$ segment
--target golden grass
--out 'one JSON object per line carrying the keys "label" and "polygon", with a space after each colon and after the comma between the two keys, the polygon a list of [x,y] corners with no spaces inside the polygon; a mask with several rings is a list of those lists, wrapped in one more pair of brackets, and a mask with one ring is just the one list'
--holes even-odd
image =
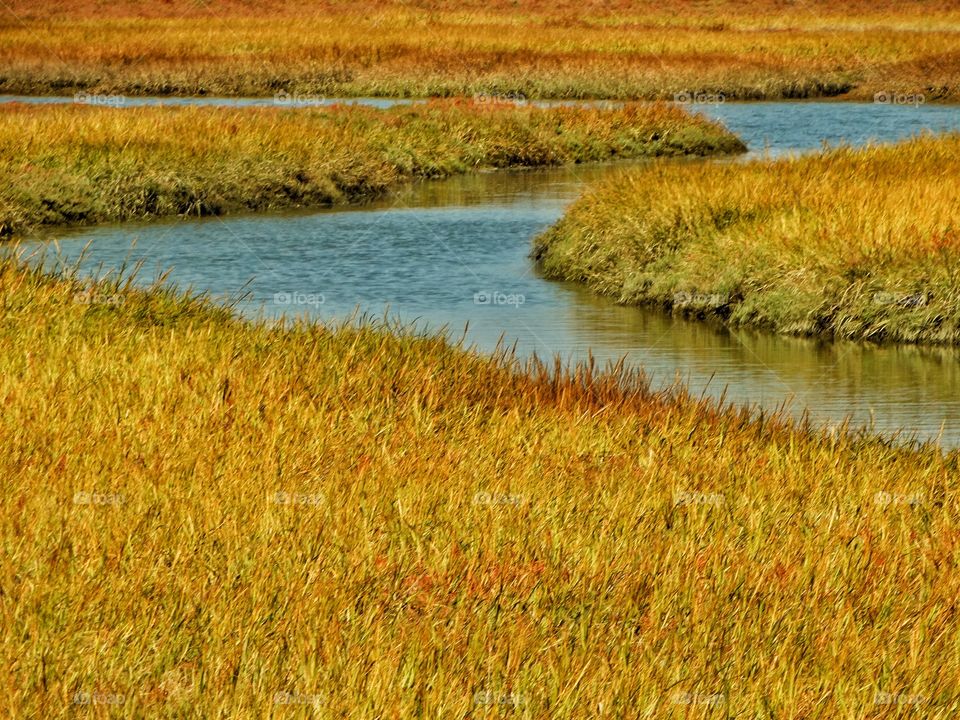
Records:
{"label": "golden grass", "polygon": [[[90,285],[67,271],[51,276],[6,257],[0,260],[0,590],[0,712],[9,717],[465,717],[586,718],[774,717],[778,718],[955,717],[959,711],[957,624],[960,455],[925,446],[908,449],[870,437],[825,433],[649,389],[642,377],[620,370],[566,369],[487,358],[390,326],[332,327],[241,322],[223,308],[158,287],[139,292],[121,277]],[[424,108],[263,111],[81,108],[0,109],[0,198],[5,228],[183,212],[217,212],[364,199],[398,182],[485,167],[740,149],[729,134],[674,109],[548,110],[444,102]],[[850,267],[918,281],[906,247],[876,242],[894,230],[938,245],[913,244],[939,284],[952,258],[952,234],[930,235],[952,218],[957,137],[881,151],[839,153],[786,165],[660,167],[599,188],[560,227],[614,264],[626,225],[671,217],[720,229],[772,219],[799,232],[785,245],[773,231],[725,256],[724,272],[768,252],[820,257],[829,272]],[[148,38],[162,20],[74,23],[68,2],[63,18],[0,31],[7,86],[75,88],[73,71],[102,90],[195,92],[311,86],[337,55],[326,46],[299,63],[314,36],[340,39],[345,73],[377,23],[350,13],[329,20],[249,23],[240,42],[194,6],[195,24],[173,23],[160,41]],[[516,91],[522,68],[534,94],[617,87],[615,53],[576,43],[618,41],[575,20],[526,23],[518,41],[504,31],[509,13],[479,33],[476,17],[439,5],[409,11],[383,91],[477,87],[488,93]],[[440,64],[473,42],[491,70],[470,81]],[[28,42],[54,42],[67,64],[48,64]],[[795,216],[773,201],[774,192],[795,191],[804,203]],[[436,11],[446,34],[427,42],[420,26]],[[786,86],[761,62],[756,75],[778,93]],[[848,247],[830,241],[854,229],[870,232]],[[371,90],[347,74],[338,91]],[[883,199],[903,203],[903,215],[881,211]],[[289,35],[273,66],[260,61]],[[692,59],[695,74],[720,62]],[[755,15],[731,13],[729,22],[755,22]],[[913,288],[882,284],[890,298]],[[941,42],[931,29],[921,54]],[[390,54],[373,41],[365,52]]]}
{"label": "golden grass", "polygon": [[959,708],[956,637],[960,524],[957,453],[899,449],[876,440],[813,434],[776,419],[754,420],[679,396],[651,393],[636,375],[517,367],[387,328],[281,327],[237,322],[226,312],[163,290],[134,291],[117,281],[91,287],[67,276],[53,278],[8,259],[0,262],[0,467],[4,503],[0,509],[0,667],[4,667],[4,713],[11,718],[73,716],[261,718],[280,715],[367,718],[515,716],[533,718],[730,717],[827,718],[888,717],[906,707],[928,718],[954,718]]}
{"label": "golden grass", "polygon": [[[146,0],[46,0],[39,4],[32,0],[5,0],[9,12],[3,20],[12,24],[16,19],[116,17],[172,18],[229,17],[310,17],[322,13],[351,14],[398,9],[412,11],[473,13],[486,10],[518,12],[518,4],[512,0],[357,0],[173,0],[157,3]],[[840,7],[830,0],[808,0],[803,3],[779,0],[614,0],[584,4],[576,0],[526,0],[522,10],[533,14],[561,17],[573,22],[588,8],[592,17],[606,18],[634,14],[651,16],[660,20],[671,18],[683,23],[687,20],[677,17],[682,12],[687,18],[708,19],[728,15],[735,18],[761,17],[788,22],[795,17],[853,18],[894,13],[917,16],[927,13],[950,13],[960,9],[956,0],[923,0],[907,6],[897,0],[852,0]]]}
{"label": "golden grass", "polygon": [[926,1],[917,3],[856,3],[839,8],[826,2],[619,3],[611,4],[544,3],[487,5],[479,3],[274,3],[253,6],[235,2],[124,3],[92,6],[81,2],[55,3],[38,8],[31,2],[15,2],[0,28],[0,91],[29,93],[184,94],[272,95],[280,90],[333,96],[370,94],[416,96],[520,93],[527,97],[673,98],[679,92],[710,91],[731,98],[809,97],[843,95],[867,99],[877,92],[922,93],[928,101],[958,98],[960,4]]}
{"label": "golden grass", "polygon": [[756,325],[784,333],[862,339],[951,344],[960,342],[960,185],[960,134],[925,136],[901,144],[860,149],[842,149],[797,159],[759,160],[748,163],[658,164],[637,172],[615,174],[577,202],[556,226],[538,240],[536,252],[547,275],[588,283],[593,289],[627,303],[660,305],[687,313],[718,316],[735,325]]}
{"label": "golden grass", "polygon": [[490,168],[549,165],[662,155],[740,152],[746,147],[724,128],[666,104],[634,104],[612,109],[522,106],[461,101],[438,101],[383,110],[346,105],[328,109],[116,108],[76,106],[0,107],[0,236],[42,225],[95,222],[174,214],[218,214],[234,210],[256,210],[360,201],[376,197],[400,182]]}

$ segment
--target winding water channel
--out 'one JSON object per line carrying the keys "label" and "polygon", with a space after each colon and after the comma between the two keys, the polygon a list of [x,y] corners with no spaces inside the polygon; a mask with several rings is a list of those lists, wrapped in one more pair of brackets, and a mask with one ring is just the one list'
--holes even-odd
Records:
{"label": "winding water channel", "polygon": [[[781,337],[672,318],[662,312],[619,306],[573,285],[541,279],[528,256],[532,238],[556,221],[587,184],[625,168],[620,164],[537,171],[488,173],[405,187],[385,200],[361,208],[117,225],[57,233],[61,255],[74,260],[89,242],[83,268],[92,273],[132,260],[143,260],[142,282],[171,267],[170,282],[225,297],[248,289],[250,296],[238,308],[245,316],[307,314],[323,320],[344,319],[357,311],[382,317],[384,313],[425,330],[447,329],[454,337],[462,336],[480,351],[490,351],[501,339],[521,354],[579,360],[591,353],[601,362],[625,356],[629,364],[642,366],[657,386],[682,379],[693,391],[773,410],[785,404],[795,415],[806,411],[816,422],[835,423],[846,417],[886,434],[902,430],[907,437],[938,438],[944,447],[960,447],[960,352],[950,349],[875,346],[848,342],[829,343]],[[924,131],[960,130],[960,108],[947,106],[906,106],[826,102],[695,105],[696,110],[723,121],[750,145],[751,155],[808,152],[828,143],[890,142]],[[201,104],[239,104],[203,98]]]}

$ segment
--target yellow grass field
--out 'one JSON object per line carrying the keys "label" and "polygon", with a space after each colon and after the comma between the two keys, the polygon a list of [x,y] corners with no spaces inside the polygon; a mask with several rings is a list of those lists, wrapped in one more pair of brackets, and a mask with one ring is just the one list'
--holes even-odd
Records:
{"label": "yellow grass field", "polygon": [[[393,720],[412,718],[862,720],[960,718],[960,451],[698,400],[680,386],[655,391],[640,371],[484,355],[438,336],[367,317],[341,324],[240,318],[232,304],[136,277],[137,267],[90,279],[78,269],[24,256],[14,237],[76,224],[364,202],[405,183],[483,170],[651,157],[643,168],[614,170],[538,240],[534,252],[548,277],[578,281],[617,300],[786,333],[955,345],[960,337],[959,134],[786,160],[676,162],[657,157],[731,155],[746,149],[727,129],[665,102],[542,108],[534,98],[672,99],[698,92],[729,99],[921,95],[925,103],[960,97],[960,3],[810,0],[615,2],[179,0],[1,0],[0,93],[79,95],[86,104],[0,105],[0,616],[0,718],[301,718]],[[274,96],[278,108],[124,107],[131,95]],[[407,107],[300,108],[319,96],[453,96]]]}
{"label": "yellow grass field", "polygon": [[774,718],[955,717],[960,710],[956,632],[960,527],[958,456],[926,448],[910,451],[876,440],[808,432],[776,419],[754,420],[682,397],[651,393],[637,376],[518,368],[391,328],[279,327],[248,323],[165,290],[137,292],[118,282],[93,285],[37,273],[6,259],[0,263],[0,476],[5,501],[0,509],[0,664],[6,717],[277,717]]}
{"label": "yellow grass field", "polygon": [[525,3],[277,2],[253,5],[239,2],[121,2],[104,4],[81,0],[37,4],[32,0],[9,0],[0,19],[0,91],[33,94],[204,94],[269,96],[282,92],[311,96],[398,95],[402,96],[519,95],[529,98],[672,98],[681,93],[710,92],[731,99],[837,96],[869,100],[877,93],[923,95],[925,101],[957,100],[960,68],[960,4],[955,2],[869,3],[796,2],[598,3]]}

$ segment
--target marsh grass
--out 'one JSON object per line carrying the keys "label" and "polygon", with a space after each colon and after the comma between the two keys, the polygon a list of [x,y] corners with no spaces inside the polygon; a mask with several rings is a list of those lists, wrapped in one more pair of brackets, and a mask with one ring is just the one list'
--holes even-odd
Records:
{"label": "marsh grass", "polygon": [[805,430],[780,417],[755,418],[672,392],[653,392],[636,372],[517,364],[508,357],[482,358],[435,337],[415,337],[392,326],[242,323],[224,309],[160,286],[138,291],[119,275],[92,285],[64,269],[48,275],[11,257],[0,260],[0,543],[0,662],[5,679],[4,712],[8,717],[114,716],[137,717],[707,717],[860,718],[913,710],[934,719],[957,713],[958,479],[957,456],[926,446],[909,449],[866,436]]}
{"label": "marsh grass", "polygon": [[587,12],[575,3],[403,3],[391,2],[329,3],[280,2],[251,5],[230,2],[96,3],[81,0],[37,5],[31,0],[16,0],[0,22],[0,92],[67,95],[78,91],[132,95],[273,95],[279,91],[330,96],[441,96],[519,94],[528,98],[673,99],[676,93],[703,91],[722,94],[728,99],[773,99],[848,95],[862,100],[880,92],[924,95],[925,100],[957,99],[960,64],[956,40],[960,19],[957,2],[846,3],[841,7],[829,2],[593,3]]}
{"label": "marsh grass", "polygon": [[74,106],[0,107],[0,235],[10,235],[36,226],[96,222],[178,214],[193,215],[365,201],[379,196],[400,182],[434,178],[485,168],[526,167],[663,155],[741,152],[744,144],[720,126],[665,104],[633,104],[613,109],[492,105],[466,100],[448,100],[382,110],[357,106],[336,106],[328,109],[116,108]]}
{"label": "marsh grass", "polygon": [[547,276],[579,281],[624,303],[656,305],[686,314],[717,317],[730,324],[764,327],[781,333],[883,341],[953,344],[960,342],[960,192],[960,134],[924,136],[900,144],[859,149],[844,148],[796,159],[759,160],[746,163],[658,164],[636,172],[615,174],[579,200],[557,225],[537,240],[536,254]]}

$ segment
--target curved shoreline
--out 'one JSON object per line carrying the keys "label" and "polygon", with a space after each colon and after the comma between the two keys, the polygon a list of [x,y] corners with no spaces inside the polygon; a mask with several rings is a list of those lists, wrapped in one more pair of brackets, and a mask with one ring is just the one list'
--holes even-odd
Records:
{"label": "curved shoreline", "polygon": [[481,169],[562,165],[602,160],[744,152],[747,146],[721,125],[667,104],[632,104],[610,109],[578,107],[491,106],[464,99],[384,108],[344,105],[318,110],[294,111],[282,108],[140,107],[117,112],[111,108],[67,105],[0,105],[0,190],[0,236],[12,236],[40,226],[77,225],[175,215],[219,215],[233,211],[332,206],[377,198],[398,184],[417,179],[440,178]]}
{"label": "curved shoreline", "polygon": [[797,158],[752,160],[744,163],[643,169],[605,180],[574,204],[557,224],[535,240],[532,256],[547,277],[578,282],[621,303],[659,308],[687,317],[716,319],[731,327],[748,327],[802,337],[932,345],[960,346],[960,244],[956,236],[960,213],[955,204],[960,134],[952,133],[874,147],[838,149]]}
{"label": "curved shoreline", "polygon": [[[612,683],[624,703],[677,691],[675,682],[636,658],[648,652],[723,666],[723,680],[706,682],[710,694],[726,680],[737,692],[718,696],[739,714],[760,706],[781,716],[797,709],[796,692],[780,683],[789,674],[817,687],[856,687],[841,702],[817,696],[817,703],[866,715],[877,702],[872,687],[895,689],[918,678],[918,669],[941,673],[956,657],[951,628],[960,575],[952,571],[958,525],[956,475],[960,454],[928,444],[908,449],[878,438],[812,430],[679,394],[652,393],[640,375],[538,366],[516,373],[508,361],[477,357],[435,338],[415,338],[389,327],[327,328],[314,322],[285,328],[238,321],[229,311],[161,288],[133,290],[120,279],[91,285],[0,259],[1,331],[22,341],[1,344],[0,475],[12,500],[2,507],[14,620],[0,645],[18,677],[7,703],[29,716],[54,716],[67,699],[92,690],[130,713],[269,716],[286,677],[317,656],[317,643],[335,636],[335,648],[346,660],[303,685],[306,697],[320,697],[336,716],[354,716],[361,697],[371,716],[469,716],[495,654],[525,658],[510,691],[540,716],[592,718]],[[394,677],[409,663],[448,678],[414,698],[398,692]],[[46,680],[31,671],[39,641],[57,650],[45,661]],[[559,665],[541,649],[562,646],[570,665]],[[850,649],[842,665],[826,635]],[[931,697],[947,692],[923,674]],[[597,677],[581,670],[594,662],[607,668]],[[168,672],[185,678],[174,696]],[[769,628],[792,628],[782,643]],[[757,648],[778,647],[758,664]],[[368,674],[386,679],[371,692]]]}

